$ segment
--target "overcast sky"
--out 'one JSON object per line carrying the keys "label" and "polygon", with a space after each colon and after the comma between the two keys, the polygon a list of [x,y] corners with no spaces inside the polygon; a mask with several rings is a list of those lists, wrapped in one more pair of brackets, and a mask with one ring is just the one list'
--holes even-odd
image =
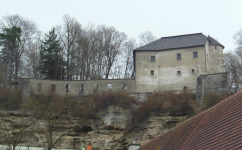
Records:
{"label": "overcast sky", "polygon": [[66,14],[77,19],[84,26],[90,23],[95,23],[96,25],[103,24],[114,27],[118,30],[126,33],[130,37],[137,39],[140,33],[147,30],[151,31],[155,35],[160,38],[161,37],[178,35],[196,33],[202,32],[203,34],[212,36],[225,46],[225,51],[232,50],[237,46],[234,44],[233,35],[242,28],[242,0],[1,0],[0,5],[1,3],[0,15],[1,19],[5,14],[19,14],[20,16],[25,17],[34,21],[38,24],[40,30],[46,32],[56,25],[62,24],[62,18],[64,14]]}

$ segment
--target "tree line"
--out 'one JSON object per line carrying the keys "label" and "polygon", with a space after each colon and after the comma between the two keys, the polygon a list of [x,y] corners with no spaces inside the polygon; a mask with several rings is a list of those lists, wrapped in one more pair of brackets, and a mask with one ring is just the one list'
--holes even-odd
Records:
{"label": "tree line", "polygon": [[139,45],[134,38],[130,38],[123,32],[119,31],[113,27],[102,25],[89,24],[85,27],[74,18],[67,15],[63,15],[63,23],[50,29],[48,33],[43,34],[38,28],[37,24],[33,21],[16,14],[14,15],[5,15],[0,22],[0,78],[0,82],[6,84],[20,76],[27,76],[31,78],[66,80],[80,80],[103,79],[131,78],[134,76],[133,61],[133,49],[153,41],[157,38],[150,32],[146,31],[140,34],[139,39]]}

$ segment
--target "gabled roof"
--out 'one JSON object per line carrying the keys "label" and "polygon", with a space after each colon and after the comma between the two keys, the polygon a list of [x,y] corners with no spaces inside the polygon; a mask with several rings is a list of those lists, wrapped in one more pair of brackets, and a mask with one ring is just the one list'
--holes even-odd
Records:
{"label": "gabled roof", "polygon": [[218,104],[177,125],[177,126],[158,136],[139,148],[138,150],[155,150],[159,148],[159,150],[174,149],[242,149],[242,91],[237,93],[224,100]]}
{"label": "gabled roof", "polygon": [[203,46],[207,43],[206,42],[208,38],[211,42],[210,44],[221,45],[223,48],[224,46],[209,36],[209,37],[206,36],[201,33],[196,33],[194,34],[190,34],[174,36],[167,37],[163,37],[155,41],[143,46],[136,49],[133,51],[151,50],[165,50],[182,48],[193,47]]}

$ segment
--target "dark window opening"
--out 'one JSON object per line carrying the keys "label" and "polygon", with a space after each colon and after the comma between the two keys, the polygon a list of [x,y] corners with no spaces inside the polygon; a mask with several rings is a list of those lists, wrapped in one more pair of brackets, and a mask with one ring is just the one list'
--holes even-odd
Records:
{"label": "dark window opening", "polygon": [[228,85],[226,85],[226,81],[222,81],[222,88],[224,88]]}
{"label": "dark window opening", "polygon": [[122,83],[122,90],[126,90],[127,86],[127,84],[126,83]]}
{"label": "dark window opening", "polygon": [[198,57],[197,52],[193,52],[193,58],[197,58]]}
{"label": "dark window opening", "polygon": [[51,87],[51,92],[55,92],[56,88],[56,85],[52,84]]}
{"label": "dark window opening", "polygon": [[112,90],[112,84],[108,84],[108,91],[111,92]]}
{"label": "dark window opening", "polygon": [[154,71],[151,71],[151,75],[154,75]]}
{"label": "dark window opening", "polygon": [[193,68],[191,72],[194,73],[194,69]]}
{"label": "dark window opening", "polygon": [[37,91],[40,91],[41,89],[41,83],[37,83]]}
{"label": "dark window opening", "polygon": [[81,84],[80,87],[80,92],[83,93],[84,91],[84,84]]}
{"label": "dark window opening", "polygon": [[177,60],[181,60],[181,54],[177,54]]}
{"label": "dark window opening", "polygon": [[181,72],[179,71],[177,73],[179,76]]}
{"label": "dark window opening", "polygon": [[98,84],[94,84],[93,90],[94,94],[96,92],[98,92]]}
{"label": "dark window opening", "polygon": [[155,62],[155,56],[151,56],[151,62]]}
{"label": "dark window opening", "polygon": [[183,91],[187,91],[187,87],[185,86],[183,89]]}
{"label": "dark window opening", "polygon": [[215,50],[217,48],[215,45]]}
{"label": "dark window opening", "polygon": [[68,92],[70,91],[70,85],[68,84],[67,83],[65,88],[67,93]]}

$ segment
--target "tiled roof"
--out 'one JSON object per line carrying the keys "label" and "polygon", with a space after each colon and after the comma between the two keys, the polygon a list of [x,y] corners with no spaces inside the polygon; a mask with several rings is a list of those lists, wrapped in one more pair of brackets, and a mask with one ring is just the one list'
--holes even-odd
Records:
{"label": "tiled roof", "polygon": [[163,37],[155,41],[143,46],[136,49],[133,51],[150,50],[165,50],[174,49],[191,47],[204,46],[206,42],[207,38],[208,39],[212,42],[209,44],[221,45],[223,48],[224,46],[209,36],[209,37],[206,36],[201,33],[194,33],[196,34],[191,34],[181,35],[177,36]]}
{"label": "tiled roof", "polygon": [[139,148],[138,150],[157,150],[186,149],[242,149],[242,91],[237,93],[224,100],[218,104],[208,109],[185,121],[179,124],[175,127],[160,135],[150,141]]}

